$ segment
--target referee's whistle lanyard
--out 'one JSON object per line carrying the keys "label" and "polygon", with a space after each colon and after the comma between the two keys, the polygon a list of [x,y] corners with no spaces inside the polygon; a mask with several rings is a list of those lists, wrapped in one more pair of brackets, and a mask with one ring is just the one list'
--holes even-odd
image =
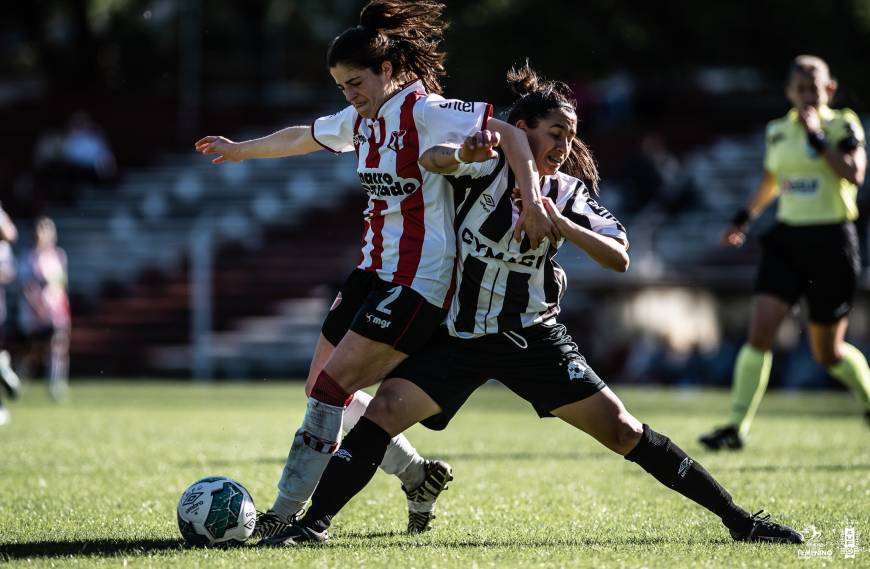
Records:
{"label": "referee's whistle lanyard", "polygon": [[521,349],[525,349],[528,348],[528,342],[523,336],[516,332],[512,331],[506,331],[501,333],[504,336],[516,345]]}

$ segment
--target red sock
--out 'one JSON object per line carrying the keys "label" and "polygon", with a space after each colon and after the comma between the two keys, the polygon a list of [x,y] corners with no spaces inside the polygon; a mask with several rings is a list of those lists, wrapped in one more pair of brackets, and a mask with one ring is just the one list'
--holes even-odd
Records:
{"label": "red sock", "polygon": [[311,397],[323,403],[339,407],[345,407],[351,402],[353,395],[349,394],[328,375],[325,371],[321,371],[316,380],[311,392]]}

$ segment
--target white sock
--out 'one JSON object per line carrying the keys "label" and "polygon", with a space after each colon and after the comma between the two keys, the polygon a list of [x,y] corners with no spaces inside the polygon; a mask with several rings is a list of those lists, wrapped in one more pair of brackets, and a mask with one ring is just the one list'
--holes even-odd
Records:
{"label": "white sock", "polygon": [[312,495],[332,455],[338,447],[342,426],[343,408],[323,403],[313,398],[309,398],[305,416],[301,427],[296,433],[278,485],[278,496],[271,509],[285,520],[299,513]]}
{"label": "white sock", "polygon": [[[403,434],[399,434],[390,441],[380,467],[385,473],[397,476],[406,488],[411,489],[416,488],[423,480],[425,476],[424,461],[410,442]],[[353,399],[346,409],[342,428],[345,434],[351,429],[364,414],[373,397],[362,391],[356,391]]]}
{"label": "white sock", "polygon": [[11,361],[9,353],[5,350],[1,350],[0,353],[0,374],[7,383],[14,389],[20,389],[21,385],[20,380],[14,371],[11,366]]}

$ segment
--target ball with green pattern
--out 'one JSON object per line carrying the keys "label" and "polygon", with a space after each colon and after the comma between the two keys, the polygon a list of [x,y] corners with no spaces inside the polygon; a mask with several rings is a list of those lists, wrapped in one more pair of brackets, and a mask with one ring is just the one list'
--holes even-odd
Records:
{"label": "ball with green pattern", "polygon": [[177,520],[182,537],[188,544],[196,546],[241,543],[248,539],[252,534],[256,520],[256,513],[253,500],[247,490],[238,482],[227,477],[213,476],[196,481],[187,488],[182,495],[177,507]]}

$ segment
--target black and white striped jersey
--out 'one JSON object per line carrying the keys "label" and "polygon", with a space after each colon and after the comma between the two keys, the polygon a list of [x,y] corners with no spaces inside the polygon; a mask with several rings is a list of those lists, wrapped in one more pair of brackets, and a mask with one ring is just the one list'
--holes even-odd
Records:
{"label": "black and white striped jersey", "polygon": [[[559,313],[559,302],[566,286],[565,273],[553,258],[564,239],[554,246],[547,239],[536,249],[532,249],[527,237],[520,243],[513,239],[513,231],[520,212],[511,195],[516,181],[502,153],[499,158],[484,163],[463,165],[447,180],[453,185],[456,203],[457,259],[456,289],[446,321],[451,335],[466,338],[520,329],[551,320]],[[586,186],[578,179],[560,172],[544,179],[541,190],[543,195],[549,197],[564,215],[577,224],[605,236],[626,239],[625,229],[613,215],[592,199]]]}

